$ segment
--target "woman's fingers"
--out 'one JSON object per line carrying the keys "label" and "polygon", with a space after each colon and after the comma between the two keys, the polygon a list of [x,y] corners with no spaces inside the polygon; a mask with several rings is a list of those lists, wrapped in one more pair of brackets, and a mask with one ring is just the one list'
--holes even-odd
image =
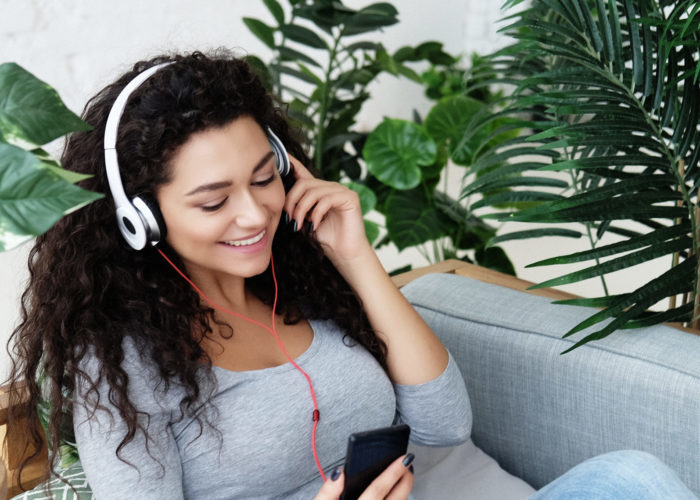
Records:
{"label": "woman's fingers", "polygon": [[292,166],[293,173],[296,179],[305,179],[314,178],[308,169],[298,160],[290,154],[288,154],[289,159]]}
{"label": "woman's fingers", "polygon": [[344,476],[341,468],[338,468],[331,473],[314,499],[315,500],[336,500],[342,492],[344,487]]}
{"label": "woman's fingers", "polygon": [[302,226],[304,219],[312,222],[316,228],[331,209],[336,209],[342,212],[359,209],[359,199],[354,192],[339,184],[314,179],[310,181],[299,181],[288,195],[285,205],[291,219],[296,220],[298,225]]}
{"label": "woman's fingers", "polygon": [[370,484],[359,498],[359,500],[376,500],[380,499],[395,500],[404,500],[408,497],[413,485],[413,473],[408,469],[413,459],[413,454],[400,457],[396,460]]}

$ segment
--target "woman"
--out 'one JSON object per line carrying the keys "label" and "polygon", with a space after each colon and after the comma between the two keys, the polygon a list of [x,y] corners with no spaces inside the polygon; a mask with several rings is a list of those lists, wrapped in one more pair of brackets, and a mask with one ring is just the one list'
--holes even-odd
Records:
{"label": "woman", "polygon": [[[38,401],[37,371],[44,370],[54,411],[50,419],[52,452],[57,449],[61,409],[72,404],[79,455],[96,498],[126,498],[135,493],[144,498],[337,498],[345,480],[336,469],[343,463],[348,434],[405,421],[413,427],[413,439],[425,444],[449,445],[467,440],[471,418],[463,380],[444,347],[397,290],[383,270],[365,236],[358,196],[344,186],[314,178],[305,167],[308,159],[258,79],[241,59],[197,54],[141,62],[89,102],[83,117],[94,129],[69,137],[62,160],[65,168],[94,176],[83,185],[98,192],[115,193],[66,217],[38,240],[30,256],[31,281],[23,299],[23,321],[13,335],[20,361],[12,376],[29,380],[31,412]],[[109,184],[103,155],[108,115],[123,88],[146,69],[164,63],[129,95],[115,133],[119,173],[126,194],[154,200],[163,217],[159,244],[136,251],[121,236],[114,221],[115,201],[121,214],[119,190]],[[405,498],[412,484],[410,457],[401,457],[374,482],[370,498]],[[291,171],[281,178],[270,140],[277,136],[290,153]],[[291,367],[283,350],[308,374],[311,382]],[[431,419],[434,407],[442,408],[440,422]],[[120,221],[128,233],[138,221]]]}
{"label": "woman", "polygon": [[[53,403],[49,426],[51,456],[56,458],[62,423],[60,409],[71,408],[79,455],[96,498],[267,498],[332,499],[341,494],[345,481],[341,469],[349,434],[406,421],[417,444],[447,446],[464,442],[470,434],[471,415],[464,382],[450,354],[392,284],[365,237],[358,196],[341,185],[316,179],[304,165],[309,161],[265,90],[245,62],[223,54],[209,57],[196,53],[141,62],[89,102],[83,117],[94,129],[70,136],[62,160],[65,168],[92,175],[83,185],[108,196],[64,218],[38,240],[30,255],[30,283],[23,297],[22,321],[12,336],[16,361],[10,381],[27,380],[30,397],[25,409],[34,416],[41,392]],[[640,453],[616,453],[589,460],[541,490],[536,498],[692,498],[692,494],[658,461]],[[395,460],[364,492],[361,499],[406,498],[413,484],[410,454]],[[34,446],[41,444],[36,419],[30,419]],[[43,373],[43,388],[36,380]]]}

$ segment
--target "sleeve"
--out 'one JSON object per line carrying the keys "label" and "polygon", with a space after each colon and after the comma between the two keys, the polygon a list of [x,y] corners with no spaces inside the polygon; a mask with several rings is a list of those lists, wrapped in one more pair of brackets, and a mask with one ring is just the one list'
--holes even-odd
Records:
{"label": "sleeve", "polygon": [[[162,392],[155,390],[152,380],[157,380],[149,376],[150,370],[139,361],[140,357],[134,347],[128,347],[125,341],[125,360],[124,367],[129,377],[129,397],[139,413],[137,422],[147,431],[148,441],[143,430],[137,430],[133,440],[122,448],[117,457],[117,449],[126,432],[126,426],[118,417],[118,412],[109,400],[109,388],[106,383],[98,385],[99,406],[95,412],[88,411],[93,405],[86,405],[84,390],[77,385],[74,396],[73,421],[79,456],[91,489],[98,500],[140,498],[177,500],[183,498],[182,469],[178,450],[170,424],[172,413]],[[100,363],[91,356],[81,367],[96,381]],[[94,394],[90,394],[91,402]]]}
{"label": "sleeve", "polygon": [[411,428],[411,442],[426,446],[453,446],[466,442],[470,437],[472,422],[472,413],[465,383],[456,363],[450,353],[447,366],[443,373],[435,379],[426,383],[417,385],[408,385],[394,384],[397,403],[397,412],[396,423],[407,423]]}

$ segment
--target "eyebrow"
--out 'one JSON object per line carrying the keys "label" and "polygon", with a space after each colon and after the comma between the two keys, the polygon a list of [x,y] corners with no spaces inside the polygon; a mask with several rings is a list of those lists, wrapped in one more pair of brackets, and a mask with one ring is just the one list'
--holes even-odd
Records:
{"label": "eyebrow", "polygon": [[[220,181],[201,185],[186,194],[186,196],[190,196],[198,193],[214,191],[222,188],[231,186],[233,182],[229,181]],[[258,171],[263,168],[269,159],[273,156],[273,152],[269,151],[254,167],[252,173],[254,174]]]}

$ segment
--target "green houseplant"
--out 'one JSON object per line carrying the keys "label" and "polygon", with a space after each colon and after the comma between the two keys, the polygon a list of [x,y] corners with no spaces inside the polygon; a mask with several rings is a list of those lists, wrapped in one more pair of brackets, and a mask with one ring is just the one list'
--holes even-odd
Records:
{"label": "green houseplant", "polygon": [[70,132],[89,129],[88,125],[67,109],[54,89],[14,63],[0,64],[0,251],[8,250],[47,230],[65,214],[101,197],[101,194],[89,192],[74,185],[85,177],[63,169],[40,147]]}
{"label": "green houseplant", "polygon": [[[635,290],[619,294],[563,302],[598,307],[602,309],[565,334],[570,336],[588,327],[594,327],[574,347],[605,337],[617,329],[642,326],[667,321],[693,322],[698,316],[698,188],[700,184],[700,64],[700,5],[690,0],[630,0],[606,2],[599,0],[536,0],[509,18],[511,24],[502,30],[515,40],[513,44],[490,56],[481,69],[509,88],[500,112],[486,113],[473,123],[472,136],[506,116],[514,121],[502,125],[501,132],[517,125],[527,127],[528,132],[492,148],[485,140],[479,147],[481,156],[469,167],[475,178],[462,189],[462,198],[482,196],[472,209],[499,207],[504,203],[527,202],[526,206],[482,214],[498,220],[536,223],[538,228],[498,235],[491,244],[511,239],[550,236],[586,236],[592,245],[590,249],[533,263],[538,266],[588,262],[583,269],[540,283],[538,287],[553,286],[606,275],[666,255],[668,269]],[[684,299],[659,312],[649,312],[649,307],[664,299],[679,295]],[[618,242],[601,243],[602,236],[613,232]],[[560,226],[566,223],[579,224],[580,230]],[[511,0],[507,6],[519,5],[521,0]],[[564,174],[552,178],[552,171]]]}
{"label": "green houseplant", "polygon": [[[514,267],[500,247],[485,245],[496,235],[496,228],[472,213],[470,204],[461,202],[457,197],[460,191],[453,189],[468,177],[464,168],[462,179],[455,179],[459,174],[448,175],[448,165],[468,168],[479,156],[478,148],[484,141],[491,142],[492,146],[518,134],[514,129],[500,135],[492,133],[505,123],[505,119],[493,120],[488,127],[482,127],[477,135],[472,135],[473,123],[489,110],[488,104],[493,97],[486,88],[482,88],[478,100],[468,96],[466,88],[456,87],[446,91],[442,89],[435,97],[443,96],[431,109],[423,121],[418,116],[415,122],[396,119],[386,119],[370,134],[363,150],[363,156],[370,174],[369,180],[376,191],[385,195],[379,210],[386,218],[387,236],[400,250],[409,247],[417,247],[428,261],[439,261],[448,258],[459,258],[514,275]],[[429,81],[436,74],[432,69],[423,75]],[[471,81],[466,72],[461,76],[464,83]],[[454,68],[450,68],[450,74],[454,74]]]}
{"label": "green houseplant", "polygon": [[[34,236],[42,234],[64,215],[104,196],[74,185],[87,177],[64,169],[40,147],[73,131],[87,130],[91,127],[67,109],[54,89],[15,63],[0,64],[0,251],[10,250]],[[70,411],[66,411],[62,422],[59,464],[61,468],[68,468],[78,460],[77,447],[74,441]],[[40,423],[48,434],[47,418],[50,410],[48,400],[42,399],[39,405]]]}
{"label": "green houseplant", "polygon": [[[469,259],[466,252],[471,250],[479,263],[512,273],[514,268],[500,248],[486,248],[486,242],[496,231],[480,218],[468,215],[442,190],[435,189],[449,157],[437,146],[407,138],[408,155],[416,155],[422,166],[410,160],[404,169],[381,166],[365,170],[361,160],[368,134],[355,128],[355,119],[362,106],[370,97],[367,87],[381,72],[404,77],[425,86],[427,95],[436,99],[442,96],[465,94],[467,78],[458,64],[459,59],[444,52],[440,43],[430,40],[414,47],[405,46],[392,53],[375,40],[377,32],[398,22],[398,10],[389,3],[374,3],[358,9],[349,8],[340,2],[327,0],[289,0],[284,8],[275,0],[263,0],[276,23],[273,27],[260,19],[244,18],[244,22],[255,35],[272,50],[272,57],[267,63],[254,56],[248,57],[272,90],[289,102],[290,115],[305,133],[310,144],[313,164],[324,178],[343,181],[360,194],[364,213],[374,210],[385,216],[387,232],[381,240],[379,226],[373,220],[365,219],[368,238],[378,246],[393,242],[400,251],[409,247],[417,247],[429,262],[454,257]],[[412,69],[413,63],[430,62],[430,69],[420,75]],[[475,97],[484,100],[489,96],[487,88],[480,88]],[[407,135],[420,129],[409,125],[403,130]],[[373,136],[378,137],[390,127],[383,125]],[[370,39],[357,38],[372,35]]]}

